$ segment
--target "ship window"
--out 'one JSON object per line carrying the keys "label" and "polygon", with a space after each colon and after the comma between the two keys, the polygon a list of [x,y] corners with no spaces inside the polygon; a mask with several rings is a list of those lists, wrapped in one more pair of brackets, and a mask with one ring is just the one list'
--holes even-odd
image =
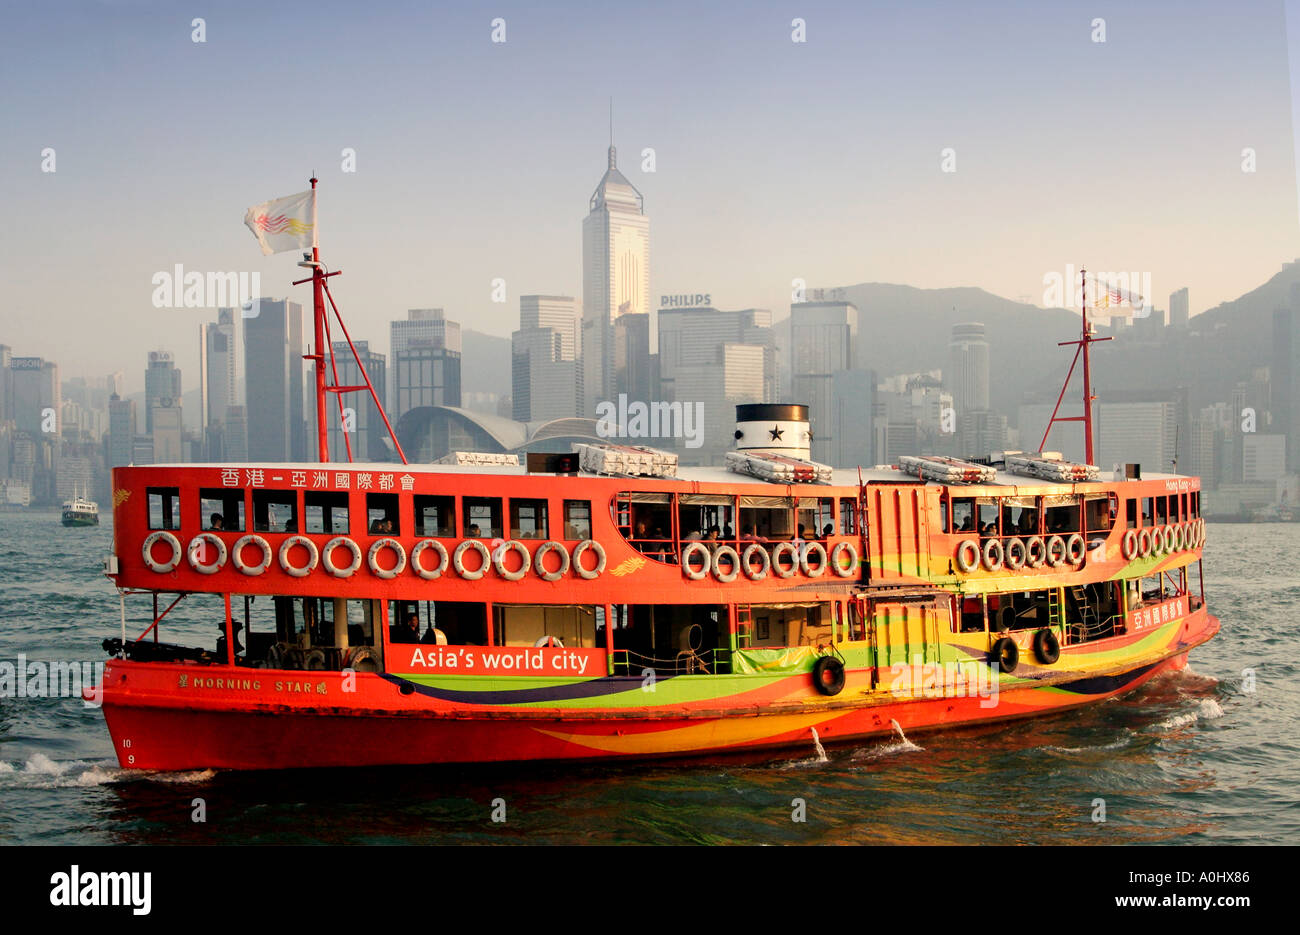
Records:
{"label": "ship window", "polygon": [[255,531],[278,533],[295,533],[299,531],[297,511],[297,491],[261,490],[253,490],[253,501],[254,527]]}
{"label": "ship window", "polygon": [[712,494],[680,494],[678,498],[679,528],[683,539],[711,539],[735,541],[735,502],[732,496]]}
{"label": "ship window", "polygon": [[1112,525],[1112,495],[1085,496],[1085,519],[1087,532],[1102,531],[1109,531]]}
{"label": "ship window", "polygon": [[743,626],[738,634],[738,642],[741,648],[747,648],[816,646],[830,642],[832,617],[831,605],[822,603],[797,604],[750,605],[748,609],[752,623],[748,633]]}
{"label": "ship window", "polygon": [[1136,498],[1130,498],[1125,501],[1125,517],[1127,529],[1135,529],[1138,527],[1138,503]]}
{"label": "ship window", "polygon": [[549,537],[548,504],[545,499],[512,499],[510,501],[510,538],[515,539],[545,539]]}
{"label": "ship window", "polygon": [[778,497],[742,496],[739,500],[739,515],[741,539],[750,536],[759,540],[785,540],[793,537],[795,530],[793,516],[794,502],[792,498]]}
{"label": "ship window", "polygon": [[[426,645],[487,645],[486,607],[485,603],[440,601],[394,600],[389,601],[390,643],[418,643]],[[416,618],[416,625],[413,630],[408,620],[413,614]]]}
{"label": "ship window", "polygon": [[415,534],[419,536],[450,538],[455,537],[454,496],[438,496],[416,495],[414,499],[415,525]]}
{"label": "ship window", "polygon": [[179,488],[169,487],[167,488],[147,488],[147,495],[150,529],[180,529],[180,507]]}
{"label": "ship window", "polygon": [[853,535],[857,533],[856,514],[856,508],[857,504],[855,498],[840,498],[840,521],[839,532],[843,535]]}
{"label": "ship window", "polygon": [[823,497],[815,499],[803,498],[799,500],[799,516],[798,523],[803,526],[803,538],[814,539],[820,539],[833,533],[834,529],[833,517],[834,503],[834,498]]}
{"label": "ship window", "polygon": [[202,528],[206,530],[225,531],[243,531],[245,527],[245,506],[243,490],[222,488],[200,490],[199,517]]}
{"label": "ship window", "polygon": [[614,605],[613,622],[614,674],[641,676],[647,668],[658,674],[688,675],[730,673],[731,669],[730,641],[727,606],[722,605]]}
{"label": "ship window", "polygon": [[[588,605],[513,605],[495,604],[493,608],[494,626],[494,645],[509,647],[546,647],[549,638],[559,642],[549,644],[554,648],[597,648],[595,607]],[[591,673],[589,664],[586,671],[581,673],[574,671],[566,674],[604,676],[606,672]],[[555,674],[555,670],[550,669],[547,674]]]}
{"label": "ship window", "polygon": [[985,630],[984,598],[983,596],[961,598],[960,628],[962,632],[981,632]]}
{"label": "ship window", "polygon": [[665,493],[641,492],[623,492],[615,499],[615,520],[622,535],[639,551],[658,561],[667,562],[674,561],[672,513],[672,495]]}
{"label": "ship window", "polygon": [[952,533],[975,532],[975,523],[974,500],[969,498],[959,498],[952,501]]}
{"label": "ship window", "polygon": [[591,538],[591,506],[590,501],[564,500],[564,539],[569,540],[583,540]]}
{"label": "ship window", "polygon": [[1048,590],[1001,593],[988,596],[988,615],[991,625],[999,631],[1037,629],[1052,626],[1050,610],[1052,592]]}
{"label": "ship window", "polygon": [[367,517],[367,529],[370,534],[392,536],[400,533],[398,509],[398,495],[390,493],[368,493],[366,497]]}
{"label": "ship window", "polygon": [[502,534],[502,502],[500,498],[487,498],[465,497],[463,501],[463,517],[464,535],[469,538],[500,538]]}
{"label": "ship window", "polygon": [[1192,516],[1198,518],[1200,517],[1200,511],[1199,492],[1193,492],[1191,495],[1191,506]]}
{"label": "ship window", "polygon": [[1145,527],[1151,527],[1153,524],[1154,506],[1155,498],[1148,497],[1143,499],[1143,521],[1142,525]]}
{"label": "ship window", "polygon": [[1158,525],[1165,525],[1168,521],[1168,498],[1163,496],[1155,498],[1155,523]]}
{"label": "ship window", "polygon": [[1001,500],[1001,533],[1006,536],[1028,536],[1037,535],[1039,531],[1039,515],[1037,499],[1033,497],[1006,497]]}
{"label": "ship window", "polygon": [[1050,535],[1066,535],[1080,532],[1080,512],[1078,498],[1073,496],[1049,496],[1044,498],[1046,533]]}
{"label": "ship window", "polygon": [[343,492],[313,491],[305,491],[304,498],[305,531],[309,533],[322,534],[347,534],[349,530],[349,517],[348,494]]}
{"label": "ship window", "polygon": [[998,536],[999,507],[997,499],[992,498],[980,498],[976,501],[978,532],[983,536]]}

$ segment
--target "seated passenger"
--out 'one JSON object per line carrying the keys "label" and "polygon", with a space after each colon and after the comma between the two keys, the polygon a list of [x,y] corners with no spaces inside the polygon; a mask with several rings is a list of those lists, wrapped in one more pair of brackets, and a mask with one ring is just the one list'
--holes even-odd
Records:
{"label": "seated passenger", "polygon": [[821,538],[824,539],[828,539],[833,533],[834,529],[832,523],[828,523],[823,527]]}
{"label": "seated passenger", "polygon": [[482,534],[480,528],[477,524],[471,524],[468,528],[466,534],[470,538],[481,538]]}
{"label": "seated passenger", "polygon": [[751,542],[760,541],[758,537],[754,534],[754,529],[752,525],[745,525],[742,529],[740,540],[742,542]]}
{"label": "seated passenger", "polygon": [[224,530],[224,519],[221,513],[213,512],[210,517],[209,530],[222,531]]}
{"label": "seated passenger", "polygon": [[391,627],[390,641],[394,643],[420,643],[420,631],[418,614],[413,611],[407,614],[404,624]]}

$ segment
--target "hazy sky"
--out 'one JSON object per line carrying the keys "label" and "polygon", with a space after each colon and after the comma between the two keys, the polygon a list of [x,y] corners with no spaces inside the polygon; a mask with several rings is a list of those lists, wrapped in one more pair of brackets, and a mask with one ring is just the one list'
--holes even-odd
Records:
{"label": "hazy sky", "polygon": [[[64,376],[126,370],[130,389],[142,386],[146,349],[173,349],[192,389],[202,309],[154,309],[152,274],[169,269],[260,271],[264,294],[310,300],[290,253],[263,259],[241,218],[251,204],[304,189],[312,169],[321,176],[321,246],[353,335],[387,348],[387,322],[411,307],[441,307],[466,327],[506,336],[517,326],[519,294],[581,294],[581,220],[604,168],[611,94],[621,169],[643,192],[650,221],[652,294],[709,292],[718,307],[765,306],[784,314],[795,276],[814,286],[885,280],[923,287],[971,285],[1041,303],[1044,274],[1085,262],[1091,269],[1150,271],[1157,306],[1186,284],[1194,314],[1257,286],[1300,253],[1286,25],[1282,3],[1186,3],[769,3],[177,3],[117,1],[5,5],[0,50],[0,343],[60,362]],[[490,301],[495,277],[506,279],[508,302]],[[193,17],[206,18],[206,43],[192,42]],[[356,173],[341,172],[343,148],[356,149]],[[493,17],[506,20],[506,42],[491,42]],[[956,150],[956,173],[940,171],[944,148]],[[57,172],[41,172],[44,148],[55,148]],[[656,172],[641,171],[641,150],[655,149]],[[805,20],[806,42],[791,42],[793,18]],[[1242,172],[1244,148],[1254,149],[1257,172]],[[1093,42],[1095,18],[1105,18],[1105,43]]]}

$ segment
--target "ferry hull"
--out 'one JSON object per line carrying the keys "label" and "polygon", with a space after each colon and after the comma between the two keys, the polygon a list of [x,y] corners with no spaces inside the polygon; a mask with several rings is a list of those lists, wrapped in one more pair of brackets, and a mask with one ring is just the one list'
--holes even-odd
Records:
{"label": "ferry hull", "polygon": [[[841,696],[719,709],[544,709],[420,708],[414,684],[394,676],[358,676],[350,701],[337,694],[337,673],[287,672],[206,667],[200,682],[236,675],[233,694],[247,696],[242,705],[229,692],[175,688],[181,675],[190,684],[198,667],[115,662],[106,670],[102,704],[119,762],[124,768],[162,770],[214,768],[258,769],[558,760],[646,759],[695,757],[810,746],[812,728],[824,742],[858,741],[892,734],[895,723],[908,733],[1026,718],[1073,708],[1130,692],[1159,673],[1184,668],[1189,650],[1214,636],[1219,621],[1201,609],[1182,622],[1163,653],[1100,671],[1076,662],[1078,669],[1044,684],[1020,683],[989,696],[897,697],[886,691],[864,692],[851,681]],[[334,695],[327,704],[302,704],[316,695]],[[272,690],[285,694],[279,704],[262,700]]]}

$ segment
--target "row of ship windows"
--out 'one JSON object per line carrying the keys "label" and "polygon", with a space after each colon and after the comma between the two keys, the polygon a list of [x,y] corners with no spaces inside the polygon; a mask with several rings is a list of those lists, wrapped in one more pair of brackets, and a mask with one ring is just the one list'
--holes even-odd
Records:
{"label": "row of ship windows", "polygon": [[[971,534],[991,537],[1102,532],[1108,532],[1119,520],[1119,498],[1112,494],[976,498],[954,498],[940,502],[941,528],[949,534]],[[1199,492],[1125,499],[1123,524],[1131,529],[1185,522],[1200,517]]]}
{"label": "row of ship windows", "polygon": [[[591,538],[591,503],[587,500],[563,500],[561,528],[553,530],[548,499],[413,495],[413,532],[416,536],[456,538],[458,514],[463,538],[504,538],[507,531],[510,539],[549,539],[555,531],[568,541]],[[251,491],[252,530],[257,532],[335,535],[355,533],[349,494],[344,492],[255,489]],[[198,526],[205,531],[246,531],[249,502],[243,489],[201,488],[197,500]],[[365,493],[365,533],[390,536],[404,534],[397,493]],[[182,509],[179,487],[149,487],[147,493],[149,529],[170,530],[181,529]]]}

